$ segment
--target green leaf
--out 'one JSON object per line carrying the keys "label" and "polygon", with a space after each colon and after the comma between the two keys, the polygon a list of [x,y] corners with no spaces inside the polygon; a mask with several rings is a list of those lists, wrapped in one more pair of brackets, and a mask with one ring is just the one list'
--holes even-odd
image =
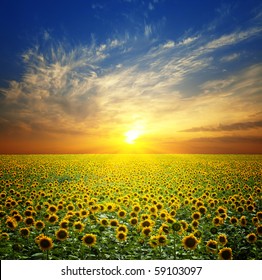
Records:
{"label": "green leaf", "polygon": [[36,253],[31,256],[33,258],[37,258],[45,256],[45,254],[41,252],[40,253]]}

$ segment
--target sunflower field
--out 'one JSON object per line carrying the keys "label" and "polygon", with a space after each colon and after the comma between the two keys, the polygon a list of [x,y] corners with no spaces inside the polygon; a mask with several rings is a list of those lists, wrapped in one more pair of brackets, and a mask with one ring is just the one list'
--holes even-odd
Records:
{"label": "sunflower field", "polygon": [[257,155],[0,155],[0,258],[12,260],[28,259],[73,260],[96,259],[111,260],[196,259],[200,260],[233,259],[262,259],[262,155]]}

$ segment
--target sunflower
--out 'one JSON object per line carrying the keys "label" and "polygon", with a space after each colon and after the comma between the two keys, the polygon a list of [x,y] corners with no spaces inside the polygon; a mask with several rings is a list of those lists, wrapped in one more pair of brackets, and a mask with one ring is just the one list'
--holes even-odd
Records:
{"label": "sunflower", "polygon": [[32,211],[28,209],[24,211],[24,215],[27,217],[33,216],[32,215]]}
{"label": "sunflower", "polygon": [[195,203],[197,207],[203,206],[204,204],[202,201],[198,200],[199,201],[195,201],[197,202]]}
{"label": "sunflower", "polygon": [[142,229],[142,233],[146,236],[149,236],[150,235],[152,231],[152,227],[145,227]]}
{"label": "sunflower", "polygon": [[18,223],[22,221],[23,219],[23,217],[18,213],[19,214],[15,214],[13,217]]}
{"label": "sunflower", "polygon": [[92,234],[85,234],[82,239],[83,243],[88,246],[92,246],[95,245],[96,241],[96,235]]}
{"label": "sunflower", "polygon": [[226,213],[227,211],[227,209],[225,207],[221,206],[219,206],[217,210],[218,215],[219,214]]}
{"label": "sunflower", "polygon": [[55,213],[58,211],[57,207],[54,205],[49,205],[48,210],[50,212],[54,214]]}
{"label": "sunflower", "polygon": [[220,234],[218,237],[218,241],[222,246],[223,244],[223,246],[227,244],[228,240],[227,241],[227,236],[224,234]]}
{"label": "sunflower", "polygon": [[109,225],[109,223],[107,219],[105,218],[103,218],[99,221],[102,226],[104,226],[104,227]]}
{"label": "sunflower", "polygon": [[259,224],[256,229],[257,234],[260,236],[262,236],[262,224]]}
{"label": "sunflower", "polygon": [[116,206],[112,203],[108,203],[106,206],[106,210],[111,212],[114,211],[115,207]]}
{"label": "sunflower", "polygon": [[174,220],[170,215],[166,218],[166,222],[170,224],[173,224],[175,222],[175,218]]}
{"label": "sunflower", "polygon": [[237,225],[238,221],[239,220],[235,217],[233,215],[230,219],[230,223],[234,225]]}
{"label": "sunflower", "polygon": [[262,221],[262,211],[260,211],[256,213],[256,215],[259,221]]}
{"label": "sunflower", "polygon": [[4,232],[0,234],[0,240],[9,240],[9,234],[5,232]]}
{"label": "sunflower", "polygon": [[141,217],[142,220],[146,220],[150,218],[150,215],[146,214],[142,214]]}
{"label": "sunflower", "polygon": [[90,211],[91,213],[95,213],[99,211],[100,207],[99,206],[95,204],[96,205],[92,205]]}
{"label": "sunflower", "polygon": [[[80,216],[80,211],[75,211],[74,214],[75,217],[80,218],[81,214]],[[93,213],[91,210],[90,213]],[[92,215],[93,214],[89,215],[92,216]]]}
{"label": "sunflower", "polygon": [[246,216],[241,216],[241,219],[240,217],[239,222],[242,227],[245,227],[247,225],[247,221]]}
{"label": "sunflower", "polygon": [[90,206],[94,205],[95,201],[94,200],[90,200],[88,203],[89,207]]}
{"label": "sunflower", "polygon": [[202,235],[202,232],[199,230],[195,230],[193,233],[194,236],[199,239]]}
{"label": "sunflower", "polygon": [[[189,199],[185,199],[184,202],[185,205],[187,205],[191,202],[190,201]],[[188,195],[189,195],[189,194],[188,193]]]}
{"label": "sunflower", "polygon": [[83,209],[81,210],[80,211],[80,216],[83,218],[87,217],[89,213],[87,210]]}
{"label": "sunflower", "polygon": [[227,217],[227,214],[225,213],[221,213],[220,216],[224,221]]}
{"label": "sunflower", "polygon": [[209,200],[209,204],[208,204],[210,208],[214,208],[215,206],[215,202],[211,200],[210,202]]}
{"label": "sunflower", "polygon": [[211,253],[216,253],[217,249],[218,246],[217,241],[213,240],[209,240],[206,245],[207,251]]}
{"label": "sunflower", "polygon": [[140,223],[140,225],[142,228],[147,227],[149,227],[153,225],[154,223],[152,220],[148,219],[145,220]]}
{"label": "sunflower", "polygon": [[58,220],[58,216],[55,214],[53,214],[49,216],[48,221],[49,222],[52,224],[55,224]]}
{"label": "sunflower", "polygon": [[63,210],[64,208],[65,207],[61,204],[60,204],[57,206],[58,210]]}
{"label": "sunflower", "polygon": [[160,217],[160,219],[165,220],[166,220],[167,216],[168,216],[168,212],[166,210],[162,210],[159,215]]}
{"label": "sunflower", "polygon": [[226,248],[223,248],[219,251],[218,256],[219,254],[219,259],[224,260],[231,260],[232,258],[232,249],[230,248],[224,247]]}
{"label": "sunflower", "polygon": [[256,216],[252,218],[252,223],[256,226],[259,224],[259,220],[257,216]]}
{"label": "sunflower", "polygon": [[158,245],[158,240],[157,236],[151,236],[149,241],[149,245],[153,248],[157,247]]}
{"label": "sunflower", "polygon": [[18,211],[14,209],[15,210],[13,210],[9,213],[13,216],[20,213],[18,212],[20,211]]}
{"label": "sunflower", "polygon": [[83,204],[80,202],[78,202],[77,205],[78,208],[81,209],[83,208]]}
{"label": "sunflower", "polygon": [[119,232],[122,232],[120,231],[127,233],[128,233],[128,229],[126,225],[119,225],[117,229],[115,229]]}
{"label": "sunflower", "polygon": [[45,220],[47,220],[47,222],[50,216],[49,212],[48,214],[47,212],[44,216]]}
{"label": "sunflower", "polygon": [[198,209],[199,212],[203,215],[205,215],[207,211],[207,208],[204,206],[200,206]]}
{"label": "sunflower", "polygon": [[175,217],[176,215],[176,210],[171,210],[169,214],[171,217]]}
{"label": "sunflower", "polygon": [[38,245],[41,250],[44,251],[49,250],[53,247],[53,243],[52,239],[46,236],[42,235],[37,239],[37,241]]}
{"label": "sunflower", "polygon": [[255,209],[254,205],[250,204],[251,205],[247,205],[246,208],[248,212],[253,212]]}
{"label": "sunflower", "polygon": [[156,214],[158,210],[156,206],[154,205],[150,207],[149,210],[151,214]]}
{"label": "sunflower", "polygon": [[118,217],[121,218],[125,218],[126,216],[126,211],[121,209],[121,210],[118,211]]}
{"label": "sunflower", "polygon": [[84,224],[79,221],[75,222],[73,225],[75,230],[79,232],[82,232],[84,228]]}
{"label": "sunflower", "polygon": [[125,241],[127,237],[127,234],[124,232],[121,231],[117,232],[116,238],[120,241]]}
{"label": "sunflower", "polygon": [[186,236],[182,239],[182,243],[185,249],[189,249],[194,250],[197,246],[199,242],[196,237],[192,234],[188,235],[190,236]]}
{"label": "sunflower", "polygon": [[0,218],[1,218],[5,217],[6,213],[5,211],[1,210],[0,213]]}
{"label": "sunflower", "polygon": [[20,230],[19,231],[21,236],[24,237],[29,237],[30,233],[30,232],[29,228],[20,228]]}
{"label": "sunflower", "polygon": [[138,224],[138,220],[137,217],[134,217],[130,219],[129,222],[130,224],[134,226]]}
{"label": "sunflower", "polygon": [[68,231],[66,229],[62,228],[58,229],[60,230],[57,230],[55,234],[57,239],[61,241],[63,241],[67,239],[68,237]]}
{"label": "sunflower", "polygon": [[163,223],[159,229],[159,232],[161,235],[163,231],[165,234],[168,234],[170,230],[169,225],[165,223]]}
{"label": "sunflower", "polygon": [[156,214],[151,214],[150,217],[150,219],[154,220],[155,219],[159,216]]}
{"label": "sunflower", "polygon": [[17,221],[12,217],[8,217],[6,221],[6,223],[7,227],[11,229],[11,230],[15,230],[15,229],[17,226]]}
{"label": "sunflower", "polygon": [[42,230],[45,226],[44,222],[40,220],[37,220],[34,225],[37,230]]}
{"label": "sunflower", "polygon": [[163,208],[163,204],[160,202],[159,201],[156,205],[157,209],[160,210]]}
{"label": "sunflower", "polygon": [[141,209],[140,205],[137,204],[133,206],[132,209],[133,211],[137,213],[141,211]]}
{"label": "sunflower", "polygon": [[158,245],[163,246],[165,246],[167,243],[167,239],[165,235],[159,235],[157,236],[156,236],[158,244]]}
{"label": "sunflower", "polygon": [[213,223],[215,226],[219,226],[223,223],[223,219],[221,217],[217,217],[217,216],[213,218]]}
{"label": "sunflower", "polygon": [[5,198],[6,197],[6,193],[5,192],[1,192],[0,194],[0,198]]}
{"label": "sunflower", "polygon": [[257,237],[255,233],[251,233],[247,235],[246,238],[249,243],[255,243],[257,241]]}
{"label": "sunflower", "polygon": [[130,212],[130,217],[137,217],[138,215],[138,213],[133,211]]}
{"label": "sunflower", "polygon": [[198,220],[193,220],[191,224],[193,228],[198,228],[199,224]]}
{"label": "sunflower", "polygon": [[61,228],[66,229],[69,227],[69,221],[64,219],[64,220],[61,221],[59,225],[60,225]]}
{"label": "sunflower", "polygon": [[118,220],[116,219],[111,219],[110,221],[110,225],[113,226],[117,227],[119,224]]}
{"label": "sunflower", "polygon": [[201,217],[201,213],[199,212],[194,212],[191,216],[193,220],[199,220]]}
{"label": "sunflower", "polygon": [[243,213],[244,212],[244,208],[242,206],[238,206],[237,209],[237,210],[239,213]]}
{"label": "sunflower", "polygon": [[68,211],[73,211],[75,208],[73,204],[70,204],[66,207]]}
{"label": "sunflower", "polygon": [[188,227],[188,223],[186,221],[182,220],[180,222],[183,229],[184,230],[186,231]]}
{"label": "sunflower", "polygon": [[172,224],[172,229],[177,232],[181,230],[182,227],[180,223],[178,222],[176,222]]}

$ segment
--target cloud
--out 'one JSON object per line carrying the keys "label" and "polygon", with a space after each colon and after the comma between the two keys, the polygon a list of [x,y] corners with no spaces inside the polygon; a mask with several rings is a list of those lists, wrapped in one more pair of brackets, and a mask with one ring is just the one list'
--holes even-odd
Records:
{"label": "cloud", "polygon": [[103,5],[99,3],[96,3],[92,4],[91,8],[92,6],[92,9],[104,9],[104,5]]}
{"label": "cloud", "polygon": [[240,53],[235,53],[225,56],[224,56],[219,60],[222,62],[230,62],[238,59],[241,55]]}
{"label": "cloud", "polygon": [[259,143],[257,144],[262,143],[262,137],[244,136],[245,137],[237,136],[223,136],[219,137],[207,137],[193,138],[187,141],[192,142],[202,142],[200,143],[207,142],[211,142],[230,143]]}
{"label": "cloud", "polygon": [[152,3],[150,2],[149,1],[148,8],[150,10],[154,10],[154,7]]}
{"label": "cloud", "polygon": [[163,49],[167,49],[172,48],[175,46],[175,42],[171,40],[170,40],[162,46]]}
{"label": "cloud", "polygon": [[193,36],[191,37],[187,37],[181,41],[179,42],[178,42],[177,46],[185,46],[190,44],[196,40],[199,39],[200,36]]}
{"label": "cloud", "polygon": [[152,26],[150,24],[146,24],[145,26],[144,33],[146,37],[149,37],[152,33]]}
{"label": "cloud", "polygon": [[260,27],[253,27],[243,31],[237,31],[230,34],[224,35],[223,35],[219,38],[213,40],[207,43],[207,44],[200,48],[200,50],[209,51],[219,48],[236,44],[248,39],[257,35],[259,35],[262,30],[262,28]]}
{"label": "cloud", "polygon": [[219,126],[213,127],[196,127],[188,129],[182,130],[179,132],[204,132],[202,131],[209,132],[214,132],[227,131],[246,130],[253,129],[262,128],[262,119],[261,121],[249,122],[242,122],[230,124],[220,124]]}
{"label": "cloud", "polygon": [[[77,134],[90,135],[95,134],[101,136],[120,133],[125,129],[142,121],[145,128],[151,133],[162,133],[163,135],[183,131],[203,130],[211,127],[210,133],[217,129],[229,131],[250,129],[252,125],[257,128],[259,124],[257,120],[251,120],[247,117],[243,118],[243,114],[249,116],[261,111],[258,95],[261,91],[261,65],[254,65],[224,79],[202,80],[192,85],[193,91],[188,95],[184,89],[193,79],[197,74],[205,77],[213,61],[210,55],[226,45],[232,45],[257,35],[257,29],[251,29],[226,35],[208,41],[204,35],[197,34],[185,37],[177,43],[173,40],[157,41],[154,37],[155,28],[150,24],[144,24],[143,34],[139,37],[129,34],[109,38],[99,45],[94,38],[90,45],[80,45],[67,49],[63,43],[48,39],[49,45],[44,48],[37,46],[26,51],[22,56],[25,67],[25,71],[19,81],[10,81],[9,86],[0,90],[2,96],[0,100],[0,124],[2,128],[2,133],[7,132],[21,131],[28,133],[44,131],[50,134]],[[221,125],[216,129],[217,118],[222,123],[232,123],[229,125]],[[184,127],[194,127],[189,130]],[[205,124],[209,120],[211,124]]]}

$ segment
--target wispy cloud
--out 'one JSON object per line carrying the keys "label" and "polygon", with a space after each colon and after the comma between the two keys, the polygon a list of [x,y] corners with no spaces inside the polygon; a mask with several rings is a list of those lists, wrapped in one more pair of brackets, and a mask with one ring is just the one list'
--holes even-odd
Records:
{"label": "wispy cloud", "polygon": [[104,7],[105,6],[99,3],[94,3],[93,5],[92,3],[92,7],[91,5],[92,9],[103,9]]}
{"label": "wispy cloud", "polygon": [[149,37],[152,33],[152,26],[150,24],[146,24],[145,27],[144,33],[146,37]]}
{"label": "wispy cloud", "polygon": [[154,10],[154,7],[152,3],[150,2],[149,1],[148,8],[150,10]]}
{"label": "wispy cloud", "polygon": [[229,62],[239,59],[241,55],[240,53],[234,53],[229,55],[228,55],[221,58],[220,61],[225,62]]}
{"label": "wispy cloud", "polygon": [[232,33],[220,36],[220,37],[208,42],[204,45],[199,48],[199,51],[207,52],[216,50],[216,49],[227,46],[234,45],[248,39],[252,38],[252,37],[260,35],[262,28],[260,27],[252,27],[246,30],[233,32]]}

